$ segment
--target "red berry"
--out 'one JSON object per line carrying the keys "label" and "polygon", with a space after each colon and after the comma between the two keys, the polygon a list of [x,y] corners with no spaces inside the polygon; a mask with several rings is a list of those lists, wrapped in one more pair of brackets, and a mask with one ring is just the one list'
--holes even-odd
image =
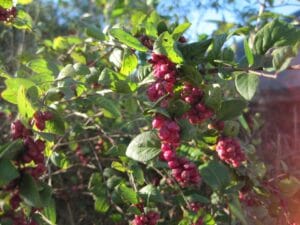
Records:
{"label": "red berry", "polygon": [[39,120],[35,121],[35,124],[38,129],[42,131],[45,129],[45,121],[43,120]]}
{"label": "red berry", "polygon": [[14,121],[11,125],[11,133],[12,137],[14,140],[19,138],[23,138],[29,135],[30,135],[30,131],[24,126],[20,120],[18,120]]}
{"label": "red berry", "polygon": [[171,151],[165,151],[163,154],[165,160],[168,161],[173,160],[175,157],[175,152]]}
{"label": "red berry", "polygon": [[227,163],[232,165],[234,167],[239,167],[244,160],[245,162],[246,158],[244,152],[243,152],[239,143],[236,139],[227,137],[224,137],[219,139],[216,147],[216,150],[220,159]]}
{"label": "red berry", "polygon": [[10,204],[13,210],[15,210],[19,207],[21,200],[21,199],[18,193],[14,193],[10,200]]}
{"label": "red berry", "polygon": [[43,113],[43,116],[44,120],[49,121],[47,120],[52,120],[53,118],[53,114],[51,112],[47,111]]}

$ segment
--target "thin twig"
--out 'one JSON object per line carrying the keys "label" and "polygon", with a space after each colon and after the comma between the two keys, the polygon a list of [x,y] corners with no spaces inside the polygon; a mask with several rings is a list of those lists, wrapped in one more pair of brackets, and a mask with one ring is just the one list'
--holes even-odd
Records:
{"label": "thin twig", "polygon": [[277,73],[273,73],[260,70],[248,70],[248,72],[259,76],[270,78],[276,79],[278,75]]}
{"label": "thin twig", "polygon": [[[276,79],[278,75],[278,73],[274,73],[261,70],[257,70],[250,68],[241,68],[227,67],[223,67],[222,69],[228,72],[242,72],[251,73],[259,76]],[[219,68],[210,68],[212,69],[200,70],[198,71],[202,74],[216,74],[219,72]],[[298,68],[296,67],[292,67],[294,70]]]}

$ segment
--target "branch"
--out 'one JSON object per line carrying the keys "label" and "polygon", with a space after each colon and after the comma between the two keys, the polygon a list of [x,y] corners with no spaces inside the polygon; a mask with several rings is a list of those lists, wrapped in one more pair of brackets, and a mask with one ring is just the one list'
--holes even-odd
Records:
{"label": "branch", "polygon": [[278,74],[276,73],[272,73],[261,70],[250,70],[246,71],[256,75],[265,77],[270,78],[276,79]]}
{"label": "branch", "polygon": [[[278,75],[276,72],[274,73],[261,70],[257,70],[249,68],[238,68],[228,67],[224,67],[222,68],[228,72],[238,72],[238,71],[242,72],[251,73],[259,76],[276,79]],[[208,74],[216,74],[220,71],[219,70],[218,68],[210,68],[212,69],[200,70],[198,71],[202,74],[210,73]],[[299,67],[300,70],[300,65],[298,65]]]}
{"label": "branch", "polygon": [[287,70],[300,70],[300,64],[296,64],[298,65],[292,65],[287,68]]}

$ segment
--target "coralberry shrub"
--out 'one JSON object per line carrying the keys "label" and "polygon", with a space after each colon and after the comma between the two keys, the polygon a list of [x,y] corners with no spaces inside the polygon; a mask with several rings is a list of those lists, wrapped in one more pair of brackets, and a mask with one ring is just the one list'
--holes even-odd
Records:
{"label": "coralberry shrub", "polygon": [[[272,20],[271,15],[262,18],[264,24],[249,23],[247,27],[233,27],[231,31],[223,34],[199,37],[198,41],[192,42],[184,36],[191,23],[173,24],[155,11],[143,12],[140,8],[132,11],[131,18],[116,26],[110,26],[103,32],[92,24],[86,22],[84,15],[78,29],[64,30],[62,35],[45,33],[37,16],[34,20],[29,16],[33,12],[24,0],[17,5],[10,1],[0,1],[0,25],[8,32],[16,32],[26,40],[36,38],[37,43],[18,47],[17,63],[13,69],[3,64],[0,68],[1,89],[0,122],[1,133],[0,140],[0,224],[28,225],[59,224],[178,225],[275,224],[277,220],[289,225],[295,224],[289,197],[295,196],[299,190],[298,179],[285,171],[278,177],[272,177],[272,169],[260,160],[256,150],[260,145],[260,140],[257,136],[263,123],[249,108],[249,103],[254,97],[261,76],[274,76],[286,69],[298,69],[289,65],[290,59],[297,53],[300,35],[298,28],[278,18]],[[239,58],[231,44],[235,35],[244,40],[244,56]],[[112,17],[126,13],[118,3],[105,10]]]}

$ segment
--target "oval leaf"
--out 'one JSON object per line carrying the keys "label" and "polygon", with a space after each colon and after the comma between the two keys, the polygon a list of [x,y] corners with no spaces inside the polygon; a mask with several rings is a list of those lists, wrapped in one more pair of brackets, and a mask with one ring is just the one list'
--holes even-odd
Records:
{"label": "oval leaf", "polygon": [[160,146],[157,138],[154,132],[150,131],[148,131],[140,134],[134,138],[128,146],[126,152],[126,156],[127,156],[137,161],[144,162],[148,161],[152,159],[157,156],[160,152]]}
{"label": "oval leaf", "polygon": [[200,167],[201,174],[204,181],[206,183],[213,189],[216,190],[220,190],[224,188],[229,184],[231,179],[230,176],[229,172],[226,166],[221,163],[217,161],[211,161],[205,164]]}
{"label": "oval leaf", "polygon": [[217,113],[217,116],[219,120],[229,120],[234,118],[242,114],[243,110],[247,107],[247,103],[243,100],[239,99],[234,99],[230,100],[226,100],[221,103],[221,105],[220,109]]}
{"label": "oval leaf", "polygon": [[139,40],[134,37],[130,34],[119,28],[115,28],[110,30],[110,34],[115,38],[119,40],[122,43],[128,46],[129,47],[133,48],[139,51],[145,52],[149,50],[145,47],[145,46],[141,44]]}
{"label": "oval leaf", "polygon": [[252,99],[257,89],[259,82],[259,78],[257,75],[251,74],[247,74],[243,73],[238,75],[237,74],[235,81],[236,88],[237,90],[241,95],[243,97],[248,101]]}

